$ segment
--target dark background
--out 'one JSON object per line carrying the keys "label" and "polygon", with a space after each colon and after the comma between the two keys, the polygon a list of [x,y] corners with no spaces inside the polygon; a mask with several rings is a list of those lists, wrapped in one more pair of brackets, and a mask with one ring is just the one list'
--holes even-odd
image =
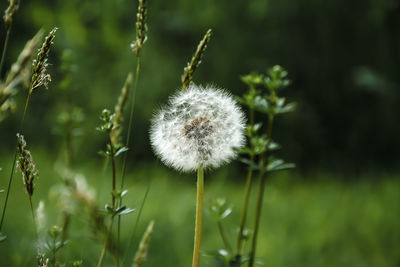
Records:
{"label": "dark background", "polygon": [[[356,172],[372,169],[391,171],[398,170],[400,129],[398,121],[400,52],[400,5],[398,1],[369,0],[339,1],[288,0],[278,1],[257,0],[245,1],[148,1],[148,40],[143,50],[141,75],[138,90],[133,129],[135,144],[133,155],[140,161],[155,161],[148,143],[149,121],[154,109],[179,87],[183,68],[190,59],[199,41],[209,27],[214,31],[202,63],[194,78],[195,83],[212,83],[228,89],[239,96],[247,89],[240,81],[239,76],[253,71],[262,72],[273,65],[280,64],[288,70],[292,84],[284,93],[289,99],[298,103],[297,113],[278,118],[274,138],[284,145],[283,156],[297,164],[300,170],[317,169]],[[102,141],[94,131],[98,115],[103,108],[113,108],[127,73],[134,70],[136,60],[128,45],[135,39],[136,1],[53,1],[22,1],[14,22],[5,69],[9,68],[27,40],[40,28],[49,30],[54,26],[60,27],[51,51],[49,72],[53,78],[48,91],[41,88],[34,93],[26,122],[25,131],[31,143],[45,145],[50,153],[55,153],[59,137],[51,132],[56,116],[63,108],[57,82],[62,79],[59,66],[62,50],[72,50],[75,69],[72,82],[73,102],[83,108],[86,120],[83,124],[84,134],[77,142],[84,144],[85,150],[79,149],[76,155],[84,157],[102,145]],[[1,153],[13,148],[12,143],[25,97],[25,93],[19,93],[18,111],[0,125]],[[4,11],[6,4],[4,0],[0,5],[0,9]],[[2,24],[1,39],[6,34]]]}

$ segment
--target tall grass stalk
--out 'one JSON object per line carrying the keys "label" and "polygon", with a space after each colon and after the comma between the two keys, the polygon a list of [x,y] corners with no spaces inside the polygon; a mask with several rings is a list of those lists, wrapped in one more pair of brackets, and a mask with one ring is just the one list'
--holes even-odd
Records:
{"label": "tall grass stalk", "polygon": [[191,81],[195,71],[197,68],[201,63],[202,57],[207,47],[207,45],[211,37],[211,33],[212,31],[210,28],[206,33],[203,38],[200,42],[191,60],[184,69],[184,72],[182,76],[182,91],[185,91],[190,84]]}
{"label": "tall grass stalk", "polygon": [[7,30],[5,40],[4,42],[2,54],[0,64],[0,75],[1,75],[4,63],[5,55],[7,51],[7,48],[10,34],[11,30],[11,25]]}
{"label": "tall grass stalk", "polygon": [[[257,240],[259,228],[261,215],[261,211],[263,200],[265,185],[266,176],[268,163],[268,158],[269,154],[268,153],[271,142],[272,129],[274,120],[274,115],[270,114],[269,117],[267,131],[267,137],[266,150],[262,157],[262,164],[261,169],[259,173],[259,180],[257,197],[256,204],[256,209],[254,225],[254,229],[252,241],[251,246],[249,261],[249,267],[253,267],[254,265],[255,256],[257,243]],[[274,98],[275,94],[273,92],[271,98]],[[273,101],[270,102],[274,103]]]}
{"label": "tall grass stalk", "polygon": [[5,12],[4,16],[4,20],[6,28],[6,35],[3,47],[3,50],[0,63],[0,75],[1,75],[6,54],[10,35],[13,21],[13,17],[17,11],[19,7],[19,0],[9,0],[9,5]]}
{"label": "tall grass stalk", "polygon": [[194,239],[194,243],[193,256],[192,267],[199,267],[200,263],[200,252],[202,237],[202,232],[203,210],[204,188],[204,171],[203,166],[198,167],[197,176],[197,187],[196,210],[195,230]]}
{"label": "tall grass stalk", "polygon": [[133,267],[141,267],[143,263],[146,259],[148,253],[148,249],[150,240],[150,237],[152,233],[154,225],[154,221],[152,219],[149,224],[145,232],[139,245],[139,247],[135,256],[134,261]]}
{"label": "tall grass stalk", "polygon": [[[132,234],[131,232],[130,240],[128,246],[128,250],[129,252],[131,247],[132,248],[134,243],[134,239],[136,234],[137,229],[145,203],[148,196],[148,194],[150,190],[152,182],[152,180],[150,180],[150,181],[148,184],[144,195],[139,209],[133,229]],[[128,253],[124,259],[123,265],[123,267],[125,262],[127,259],[128,255]]]}
{"label": "tall grass stalk", "polygon": [[[46,37],[44,42],[41,48],[38,53],[36,60],[33,61],[32,77],[22,117],[19,128],[18,133],[22,132],[28,106],[32,92],[41,85],[45,85],[47,88],[47,82],[51,80],[50,75],[46,73],[47,68],[48,64],[48,57],[50,48],[53,43],[57,29],[58,28],[54,28]],[[0,222],[0,231],[1,231],[3,224],[11,186],[15,167],[17,158],[18,148],[16,144],[13,162],[8,184],[5,202],[4,205]]]}
{"label": "tall grass stalk", "polygon": [[[133,118],[136,96],[141,64],[141,52],[144,44],[147,40],[147,23],[146,25],[147,11],[146,0],[139,0],[138,3],[137,19],[136,24],[136,40],[131,44],[131,48],[136,55],[137,60],[136,65],[135,79],[130,103],[131,107],[129,117],[129,121],[127,134],[126,138],[125,147],[130,147],[130,138],[133,122]],[[122,169],[121,176],[121,184],[120,189],[122,190],[124,186],[125,177],[126,173],[126,165],[128,154],[129,153],[125,153],[123,157]],[[121,217],[122,216],[118,215],[117,242],[119,247],[120,242],[121,228]],[[119,252],[117,258],[117,266],[119,266]],[[122,197],[119,201],[119,206],[122,206]],[[145,197],[143,201],[147,200]]]}

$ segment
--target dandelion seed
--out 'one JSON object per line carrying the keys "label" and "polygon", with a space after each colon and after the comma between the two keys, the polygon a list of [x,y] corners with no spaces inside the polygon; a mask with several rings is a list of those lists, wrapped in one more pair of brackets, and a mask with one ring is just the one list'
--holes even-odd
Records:
{"label": "dandelion seed", "polygon": [[150,139],[155,152],[165,164],[181,171],[190,171],[197,170],[200,166],[206,168],[215,168],[229,161],[236,156],[234,148],[238,148],[242,146],[244,142],[244,122],[245,118],[243,113],[231,96],[225,91],[216,89],[213,86],[201,87],[191,84],[186,91],[179,92],[171,98],[168,105],[157,113],[152,120],[151,133]]}

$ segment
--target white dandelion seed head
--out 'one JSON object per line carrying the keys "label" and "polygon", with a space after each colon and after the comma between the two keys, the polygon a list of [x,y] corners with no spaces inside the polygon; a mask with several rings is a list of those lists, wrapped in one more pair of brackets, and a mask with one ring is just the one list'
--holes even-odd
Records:
{"label": "white dandelion seed head", "polygon": [[203,87],[191,84],[184,92],[180,91],[170,98],[169,103],[163,108],[153,117],[150,133],[151,144],[155,152],[165,164],[181,171],[190,171],[197,170],[201,165],[205,168],[215,168],[223,164],[228,162],[236,156],[234,148],[240,148],[244,143],[245,116],[231,95],[225,91],[217,89],[213,86],[209,86]]}

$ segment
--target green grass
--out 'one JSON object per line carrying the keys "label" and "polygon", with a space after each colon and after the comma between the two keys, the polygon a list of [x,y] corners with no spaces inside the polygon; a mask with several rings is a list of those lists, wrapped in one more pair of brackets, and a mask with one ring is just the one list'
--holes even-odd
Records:
{"label": "green grass", "polygon": [[[257,255],[269,266],[398,266],[400,262],[400,180],[393,175],[374,176],[366,175],[346,182],[346,177],[336,177],[325,174],[316,174],[304,179],[294,172],[287,172],[272,177],[267,181]],[[128,171],[127,181],[128,195],[125,202],[129,207],[138,208],[150,180],[151,187],[130,253],[133,255],[144,230],[151,218],[155,220],[155,227],[150,243],[150,249],[145,266],[190,266],[192,254],[196,186],[195,175],[183,175],[170,171],[156,163],[134,167],[135,171]],[[36,252],[34,228],[29,208],[28,197],[23,189],[20,173],[16,173],[5,221],[4,232],[9,236],[6,242],[0,244],[0,258],[3,266],[32,266]],[[233,214],[223,221],[230,240],[233,245],[239,220],[244,182],[231,182],[229,177],[235,174],[227,166],[220,170],[206,173],[205,198],[206,207],[213,198],[224,197],[233,205]],[[57,223],[56,184],[60,182],[52,160],[45,153],[32,147],[32,153],[40,172],[40,180],[36,181],[36,190],[33,196],[35,208],[41,199],[45,200],[48,226]],[[83,259],[85,266],[95,266],[102,245],[92,240],[85,215],[80,211],[73,220],[69,243],[62,254],[67,260]],[[103,174],[100,165],[93,163],[86,163],[79,169],[87,178],[91,186],[97,188],[99,208],[103,206],[109,199],[108,189],[111,183],[108,170]],[[204,232],[202,250],[206,252],[223,248],[223,243],[218,233],[217,225],[206,212],[204,223]],[[126,250],[138,212],[123,217],[122,243]],[[2,167],[0,188],[5,188],[11,159],[3,157],[0,161]],[[213,266],[212,259],[208,257],[202,257],[201,266]],[[250,221],[253,216],[255,196],[252,193],[250,216]],[[106,266],[114,266],[111,257],[106,260]],[[251,220],[247,226],[253,226]]]}

